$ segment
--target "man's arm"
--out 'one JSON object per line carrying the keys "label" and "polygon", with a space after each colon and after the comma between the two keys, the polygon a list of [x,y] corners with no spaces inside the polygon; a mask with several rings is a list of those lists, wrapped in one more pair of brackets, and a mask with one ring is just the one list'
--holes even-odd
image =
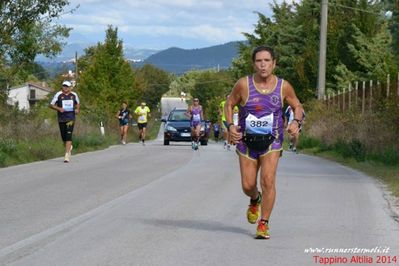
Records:
{"label": "man's arm", "polygon": [[80,112],[80,103],[77,103],[75,106],[75,114],[79,114]]}
{"label": "man's arm", "polygon": [[228,130],[230,135],[230,141],[235,144],[236,143],[242,138],[242,133],[238,132],[236,126],[234,126],[233,121],[233,110],[234,106],[235,106],[242,102],[243,98],[243,95],[246,88],[246,79],[242,78],[237,81],[237,82],[233,88],[233,89],[226,101],[224,108],[227,126],[228,126]]}
{"label": "man's arm", "polygon": [[302,106],[300,102],[295,93],[294,89],[290,83],[286,81],[284,81],[283,90],[283,95],[284,99],[291,107],[294,113],[294,122],[290,124],[287,130],[289,134],[294,134],[298,132],[303,120],[303,113],[304,111]]}
{"label": "man's arm", "polygon": [[56,105],[58,98],[58,97],[60,93],[56,93],[51,101],[49,105],[50,108],[57,111],[62,113],[64,111],[63,108],[59,107]]}

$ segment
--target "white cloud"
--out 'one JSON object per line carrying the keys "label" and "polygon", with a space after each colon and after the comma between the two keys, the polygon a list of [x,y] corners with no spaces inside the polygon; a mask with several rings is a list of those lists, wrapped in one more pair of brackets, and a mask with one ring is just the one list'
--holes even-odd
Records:
{"label": "white cloud", "polygon": [[[253,32],[253,25],[257,22],[258,18],[254,11],[269,15],[270,10],[269,4],[273,0],[245,0],[147,0],[70,0],[71,6],[81,5],[75,13],[63,17],[61,23],[74,28],[73,31],[101,36],[109,24],[118,27],[120,33],[124,35],[124,42],[129,43],[133,38],[136,43],[145,43],[147,37],[154,41],[156,38],[175,37],[180,41],[186,38],[185,48],[194,48],[197,43],[207,43],[213,45],[243,38],[242,32]],[[186,43],[192,42],[192,47]],[[175,46],[182,47],[177,42]],[[99,37],[98,41],[103,41]]]}

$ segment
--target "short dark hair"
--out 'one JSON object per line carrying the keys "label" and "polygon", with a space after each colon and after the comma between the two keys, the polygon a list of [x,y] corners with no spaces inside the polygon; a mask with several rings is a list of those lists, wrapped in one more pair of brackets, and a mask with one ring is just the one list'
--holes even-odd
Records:
{"label": "short dark hair", "polygon": [[276,55],[273,49],[273,48],[266,46],[262,45],[262,46],[255,47],[252,52],[252,62],[255,62],[255,58],[257,53],[262,51],[266,51],[269,52],[273,60],[276,60]]}

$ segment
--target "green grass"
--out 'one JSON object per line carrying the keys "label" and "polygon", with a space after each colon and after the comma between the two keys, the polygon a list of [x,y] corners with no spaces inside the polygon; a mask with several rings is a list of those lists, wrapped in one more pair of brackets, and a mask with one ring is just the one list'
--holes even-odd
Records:
{"label": "green grass", "polygon": [[[8,138],[0,139],[0,167],[4,167],[61,157],[64,155],[65,149],[58,132],[55,134],[43,135],[39,138],[31,139],[19,139],[18,141],[12,138]],[[85,127],[77,130],[74,133],[73,138],[74,154],[104,149],[110,147],[108,146],[119,144],[119,128],[117,124],[107,127],[105,136],[101,136],[99,128],[95,127],[88,127],[84,122],[79,125],[85,125]],[[161,123],[159,119],[149,119],[147,130],[147,139],[154,139],[157,137],[159,129]],[[138,142],[138,126],[130,126],[128,133],[128,142]],[[153,117],[160,117],[160,114],[154,114]]]}
{"label": "green grass", "polygon": [[389,191],[393,193],[391,194],[399,199],[399,165],[396,160],[389,161],[392,163],[382,162],[380,157],[378,160],[369,160],[374,156],[365,157],[364,160],[360,160],[355,156],[347,156],[347,154],[343,155],[340,149],[337,150],[333,149],[328,150],[324,149],[319,149],[319,147],[313,146],[315,147],[301,149],[301,152],[308,154],[314,155],[328,159],[340,163],[349,167],[360,171],[367,175],[371,176],[381,181],[386,184]]}

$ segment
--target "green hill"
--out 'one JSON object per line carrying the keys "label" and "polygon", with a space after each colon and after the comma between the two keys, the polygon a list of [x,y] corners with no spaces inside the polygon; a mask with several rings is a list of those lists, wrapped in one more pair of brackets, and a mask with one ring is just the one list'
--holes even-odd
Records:
{"label": "green hill", "polygon": [[190,70],[197,69],[205,69],[214,68],[225,69],[231,66],[231,61],[238,55],[238,41],[234,42],[230,42],[225,44],[213,46],[205,48],[193,49],[183,49],[174,47],[161,51],[150,56],[143,62],[154,65],[166,71],[178,74],[181,74]]}

